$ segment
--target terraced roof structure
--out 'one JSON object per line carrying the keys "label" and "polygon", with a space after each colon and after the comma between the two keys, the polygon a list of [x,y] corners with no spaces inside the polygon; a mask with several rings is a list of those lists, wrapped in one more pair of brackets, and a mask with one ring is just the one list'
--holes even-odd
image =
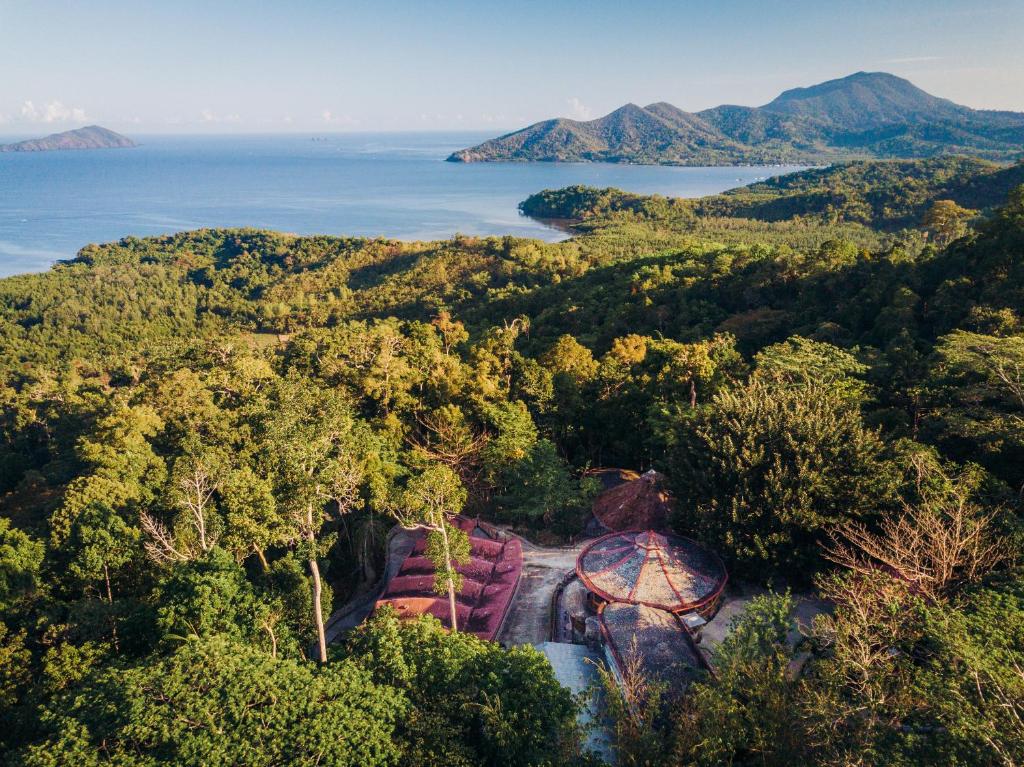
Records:
{"label": "terraced roof structure", "polygon": [[[520,577],[523,564],[521,541],[511,537],[490,537],[498,534],[468,519],[459,516],[454,523],[470,535],[471,554],[469,562],[456,568],[463,576],[463,587],[456,597],[456,617],[458,629],[493,641],[503,622]],[[419,530],[412,550],[377,602],[375,610],[387,604],[394,608],[401,618],[410,618],[424,614],[433,615],[450,628],[450,610],[447,594],[439,595],[434,591],[434,565],[426,555],[427,531]]]}
{"label": "terraced roof structure", "polygon": [[649,530],[633,530],[609,534],[595,540],[580,553],[576,567],[577,575],[590,591],[605,601],[645,605],[673,613],[698,610],[715,602],[726,584],[728,574],[719,558],[690,539]]}
{"label": "terraced roof structure", "polygon": [[671,498],[664,489],[664,477],[653,470],[639,476],[632,472],[620,475],[627,481],[614,484],[599,495],[594,501],[592,509],[595,517],[605,529],[612,531],[636,529],[659,529],[665,526],[673,508]]}
{"label": "terraced roof structure", "polygon": [[602,606],[600,613],[601,630],[609,661],[621,679],[631,653],[635,651],[639,654],[640,665],[645,677],[667,683],[672,694],[681,692],[708,667],[694,642],[690,633],[676,614],[643,605],[620,603],[609,603]]}

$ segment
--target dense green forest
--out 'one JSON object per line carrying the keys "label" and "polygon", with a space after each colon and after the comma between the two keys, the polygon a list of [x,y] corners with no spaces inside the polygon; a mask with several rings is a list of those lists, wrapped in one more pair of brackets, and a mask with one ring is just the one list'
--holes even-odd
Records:
{"label": "dense green forest", "polygon": [[[677,701],[652,688],[620,707],[615,741],[620,765],[1013,764],[1024,762],[1024,528],[1024,189],[1019,165],[1004,169],[967,159],[911,163],[858,164],[805,172],[705,200],[683,201],[580,188],[543,193],[523,203],[527,214],[572,220],[577,235],[564,242],[462,237],[427,243],[287,235],[251,230],[208,230],[91,246],[48,272],[0,280],[0,753],[9,765],[435,765],[565,765],[597,763],[581,751],[575,701],[532,647],[507,650],[424,619],[405,624],[383,613],[319,656],[315,648],[321,618],[379,573],[395,509],[433,492],[447,507],[510,525],[543,543],[580,533],[594,489],[582,470],[603,465],[661,469],[678,500],[673,527],[720,552],[737,582],[770,587],[721,646],[710,674]],[[786,641],[791,593],[816,593],[834,605],[795,651]]]}

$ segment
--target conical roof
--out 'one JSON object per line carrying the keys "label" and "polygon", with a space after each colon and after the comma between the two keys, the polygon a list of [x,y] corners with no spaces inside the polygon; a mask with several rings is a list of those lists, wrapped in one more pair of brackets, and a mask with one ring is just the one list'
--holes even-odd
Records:
{"label": "conical roof", "polygon": [[636,529],[657,529],[663,527],[667,522],[672,510],[671,498],[663,489],[664,477],[653,471],[649,471],[643,475],[615,486],[599,494],[595,500],[592,508],[594,515],[604,528],[613,531]]}
{"label": "conical roof", "polygon": [[597,539],[582,551],[577,561],[576,573],[589,590],[608,601],[641,604],[673,612],[697,609],[717,597],[728,579],[724,566],[716,556],[690,539],[648,530],[633,530],[609,534]]}

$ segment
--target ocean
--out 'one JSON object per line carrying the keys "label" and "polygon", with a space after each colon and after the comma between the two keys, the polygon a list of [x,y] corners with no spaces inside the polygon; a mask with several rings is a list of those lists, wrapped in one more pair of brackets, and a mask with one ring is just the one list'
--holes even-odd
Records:
{"label": "ocean", "polygon": [[533,192],[575,184],[618,187],[629,191],[689,197],[711,194],[795,169],[784,167],[683,168],[602,164],[506,163],[468,165],[443,162],[450,152],[486,139],[483,133],[365,133],[361,134],[226,136],[134,136],[141,145],[133,149],[0,154],[0,276],[46,269],[57,260],[71,258],[85,244],[207,227],[256,227],[296,233],[377,236],[407,240],[441,239],[458,232],[469,235],[516,235],[555,241],[566,234],[520,215],[516,205]]}

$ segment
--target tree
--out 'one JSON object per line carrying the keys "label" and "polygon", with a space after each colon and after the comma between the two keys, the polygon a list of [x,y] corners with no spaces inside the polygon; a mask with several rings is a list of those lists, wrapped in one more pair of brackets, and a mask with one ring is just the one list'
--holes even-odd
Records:
{"label": "tree", "polygon": [[[882,519],[877,533],[855,520],[847,521],[829,533],[830,541],[825,550],[825,557],[848,569],[868,575],[879,569],[905,580],[918,593],[933,601],[950,597],[954,591],[968,584],[976,583],[1010,557],[1010,547],[993,529],[998,510],[984,510],[970,498],[978,483],[969,476],[961,477],[939,492],[931,491],[929,478],[921,476],[918,481],[922,496],[917,503],[902,502],[902,513]],[[935,469],[919,456],[915,461],[920,475]]]}
{"label": "tree", "polygon": [[793,335],[784,342],[766,347],[755,355],[756,376],[770,382],[785,386],[801,386],[811,383],[832,388],[859,403],[864,398],[866,385],[860,377],[868,372],[868,367],[858,361],[852,354],[830,344]]}
{"label": "tree", "polygon": [[44,543],[35,540],[25,532],[13,526],[8,519],[0,517],[0,610],[10,609],[23,600],[34,595],[41,584],[41,568],[45,553]]}
{"label": "tree", "polygon": [[[115,512],[106,505],[93,504],[82,511],[75,519],[67,546],[72,555],[68,567],[71,574],[85,584],[101,584],[103,598],[112,610],[114,603],[114,594],[111,577],[136,558],[139,552],[139,530],[129,525]],[[115,650],[120,650],[117,628],[117,617],[111,612],[110,619],[112,640]]]}
{"label": "tree", "polygon": [[393,735],[406,707],[402,694],[395,690],[372,682],[369,674],[349,661],[318,669],[300,661],[277,658],[221,636],[187,640],[167,656],[148,657],[135,664],[112,667],[89,676],[80,688],[50,700],[42,711],[43,738],[23,749],[15,759],[27,767],[55,767],[72,764],[90,767],[106,764],[202,764],[211,767],[331,764],[356,767],[397,764],[401,749]]}
{"label": "tree", "polygon": [[148,440],[163,426],[163,421],[151,407],[118,405],[97,424],[95,433],[82,436],[77,446],[79,457],[90,467],[89,471],[78,476],[68,486],[62,505],[51,517],[51,535],[55,543],[63,542],[69,533],[75,516],[93,503],[103,504],[122,513],[131,508],[144,509],[154,498],[166,475],[166,466],[153,450]]}
{"label": "tree", "polygon": [[500,510],[514,519],[524,519],[534,523],[543,523],[545,528],[562,528],[574,532],[581,527],[582,512],[589,510],[591,502],[599,490],[601,484],[594,478],[575,479],[565,461],[560,457],[554,444],[546,439],[539,439],[522,459],[511,465],[503,474],[500,494],[494,499]]}
{"label": "tree", "polygon": [[228,473],[224,480],[221,495],[221,503],[224,513],[224,533],[219,542],[240,561],[255,552],[265,573],[270,567],[265,550],[286,537],[286,524],[279,513],[273,491],[273,483],[268,477],[258,475],[250,465],[242,465]]}
{"label": "tree", "polygon": [[836,390],[815,384],[781,389],[756,378],[744,387],[723,391],[692,420],[681,420],[676,427],[675,443],[666,459],[666,473],[683,512],[676,516],[679,529],[719,548],[741,572],[763,580],[773,572],[807,576],[819,561],[818,544],[830,530],[846,520],[864,517],[894,503],[896,476],[878,433],[864,427],[857,405]]}
{"label": "tree", "polygon": [[428,460],[443,463],[456,472],[467,490],[475,490],[478,495],[482,493],[480,474],[482,470],[482,456],[490,435],[474,425],[458,405],[448,404],[441,407],[416,415],[416,421],[420,428],[407,437],[415,452]]}
{"label": "tree", "polygon": [[947,733],[952,742],[950,750],[965,763],[1018,764],[1024,762],[1024,582],[1017,571],[997,586],[975,589],[958,605],[929,605],[926,641],[930,650],[919,686],[923,696],[933,707],[939,733]]}
{"label": "tree", "polygon": [[262,415],[261,451],[264,470],[273,479],[276,504],[289,524],[288,538],[296,544],[310,571],[312,586],[312,599],[320,663],[326,663],[328,659],[322,600],[324,590],[318,561],[333,541],[322,541],[319,536],[333,504],[338,512],[346,513],[357,503],[357,490],[362,481],[361,448],[364,443],[350,408],[335,392],[318,388],[291,375],[279,384]]}
{"label": "tree", "polygon": [[678,765],[784,765],[808,763],[800,725],[795,715],[801,690],[789,671],[792,655],[788,640],[791,624],[792,599],[788,595],[771,594],[754,598],[742,614],[733,619],[729,633],[715,650],[712,660],[714,675],[694,683],[677,711],[674,723],[674,754],[670,763]]}
{"label": "tree", "polygon": [[597,374],[598,364],[589,349],[578,342],[572,335],[564,334],[540,357],[539,362],[556,375],[556,381],[561,377],[578,385],[588,382]]}
{"label": "tree", "polygon": [[462,322],[453,319],[449,311],[442,309],[431,322],[441,334],[445,356],[450,355],[454,348],[468,340],[469,336]]}
{"label": "tree", "polygon": [[451,524],[451,520],[461,511],[466,499],[466,492],[457,475],[448,467],[442,464],[430,464],[420,473],[410,478],[404,490],[391,506],[390,511],[401,526],[409,529],[422,528],[428,531],[427,555],[435,566],[435,590],[440,594],[447,592],[449,599],[451,628],[454,632],[458,627],[456,604],[456,593],[461,590],[462,577],[455,566],[469,562],[470,543],[467,535],[460,529]]}
{"label": "tree", "polygon": [[345,650],[346,657],[371,671],[374,683],[403,691],[410,706],[400,725],[401,740],[406,746],[402,763],[422,767],[441,764],[517,767],[524,765],[567,767],[580,764],[582,752],[576,718],[578,703],[570,692],[559,684],[545,656],[529,644],[508,650],[467,633],[445,631],[438,620],[429,615],[402,622],[390,608],[379,613],[350,634]]}
{"label": "tree", "polygon": [[664,683],[647,677],[644,672],[643,657],[635,637],[627,652],[619,676],[603,666],[598,666],[599,689],[594,690],[592,694],[599,695],[605,717],[610,721],[617,764],[632,767],[658,767],[664,764],[669,750],[670,733],[666,732],[665,713],[668,686]]}
{"label": "tree", "polygon": [[[4,722],[7,710],[16,704],[23,693],[29,686],[32,681],[32,654],[26,645],[26,632],[23,630],[14,632],[4,622],[0,620],[0,723]],[[6,740],[5,736],[0,735],[0,745]]]}
{"label": "tree", "polygon": [[936,722],[928,715],[928,701],[919,695],[915,682],[925,617],[923,600],[911,594],[906,583],[878,571],[868,574],[833,573],[818,580],[821,597],[834,605],[833,613],[820,616],[815,622],[812,638],[819,652],[807,669],[808,686],[801,697],[797,714],[807,727],[805,737],[817,762],[829,765],[876,763],[948,763],[934,752],[927,760],[921,752],[929,749],[928,736]]}
{"label": "tree", "polygon": [[938,245],[942,247],[965,235],[968,230],[968,222],[975,215],[974,211],[963,208],[951,200],[935,200],[925,212],[921,222],[926,231],[931,234]]}
{"label": "tree", "polygon": [[958,330],[938,340],[932,376],[932,414],[930,420],[940,439],[956,456],[981,462],[1017,487],[1024,483],[1024,472],[1019,468],[1024,452],[1024,337],[1014,336],[1003,338]]}
{"label": "tree", "polygon": [[297,645],[288,629],[281,625],[284,611],[279,601],[259,593],[247,579],[241,567],[222,550],[216,548],[203,558],[174,567],[162,578],[151,596],[152,602],[159,606],[156,611],[156,623],[165,640],[172,641],[188,636],[210,637],[218,634],[228,636],[252,646],[261,646],[274,658],[280,653],[297,655]]}

